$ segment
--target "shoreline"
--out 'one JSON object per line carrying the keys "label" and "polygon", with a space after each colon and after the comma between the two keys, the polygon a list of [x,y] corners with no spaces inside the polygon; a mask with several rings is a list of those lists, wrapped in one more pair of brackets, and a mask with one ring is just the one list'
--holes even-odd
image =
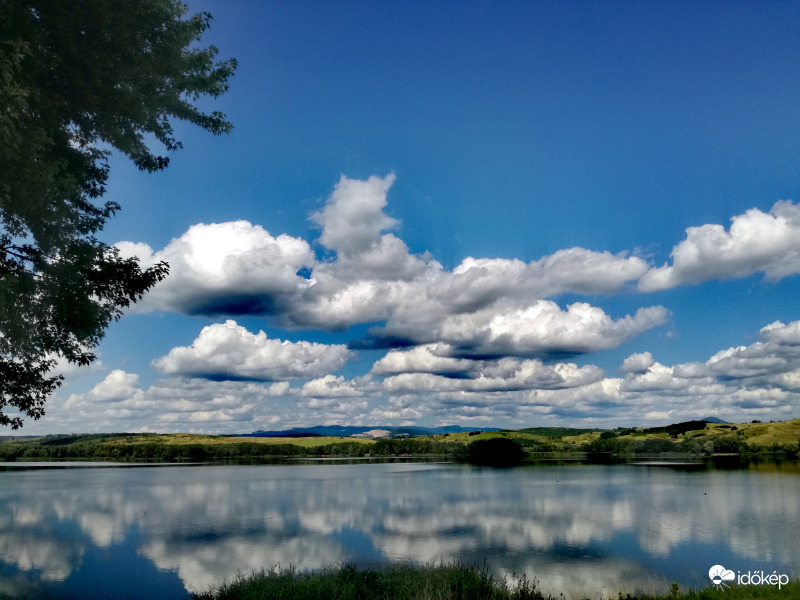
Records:
{"label": "shoreline", "polygon": [[377,598],[384,600],[561,600],[598,600],[605,598],[628,600],[781,600],[800,596],[800,579],[793,579],[779,587],[771,585],[745,585],[721,587],[709,586],[699,590],[681,590],[677,583],[672,583],[669,590],[661,594],[615,592],[611,597],[604,594],[574,597],[556,596],[542,592],[537,581],[524,576],[512,582],[505,578],[500,579],[490,574],[487,568],[457,562],[448,564],[414,566],[406,564],[396,564],[381,568],[360,568],[350,565],[334,566],[311,572],[299,572],[291,568],[282,570],[276,568],[240,576],[234,581],[224,583],[205,592],[193,595],[193,600],[253,600],[264,598],[275,600],[309,600],[321,598],[330,598],[338,600],[363,600]]}
{"label": "shoreline", "polygon": [[792,460],[800,458],[800,418],[784,422],[729,425],[692,421],[661,428],[618,428],[614,430],[592,431],[537,428],[464,432],[413,437],[384,437],[375,439],[329,436],[296,437],[222,436],[191,434],[110,433],[51,435],[35,438],[0,438],[0,462],[34,460],[66,461],[81,460],[157,463],[186,463],[252,460],[256,461],[327,459],[367,460],[405,457],[459,460],[481,464],[533,464],[547,462],[606,464],[622,462],[672,459],[681,463],[730,462],[731,466],[756,460]]}

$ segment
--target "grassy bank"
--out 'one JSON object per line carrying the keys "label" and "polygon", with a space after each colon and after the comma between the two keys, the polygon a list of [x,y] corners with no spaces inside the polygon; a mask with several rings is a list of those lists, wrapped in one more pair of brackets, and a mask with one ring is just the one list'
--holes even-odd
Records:
{"label": "grassy bank", "polygon": [[[485,570],[461,564],[419,567],[407,566],[394,566],[381,570],[360,570],[350,566],[329,569],[314,573],[300,573],[293,570],[263,572],[240,578],[235,581],[195,596],[195,600],[456,600],[564,600],[540,592],[535,584],[525,579],[515,584],[494,577]],[[800,580],[795,580],[779,589],[775,586],[742,586],[723,589],[707,588],[703,590],[681,592],[674,583],[671,592],[660,596],[619,594],[621,600],[786,600],[800,597]]]}
{"label": "grassy bank", "polygon": [[800,419],[774,423],[719,424],[691,421],[655,428],[618,428],[613,430],[546,428],[442,434],[404,439],[368,439],[332,437],[289,438],[220,436],[188,434],[89,434],[51,435],[38,438],[0,438],[0,460],[10,461],[32,459],[57,460],[108,460],[165,462],[317,457],[466,456],[470,444],[497,438],[514,440],[530,458],[579,453],[622,457],[667,455],[708,456],[716,454],[736,454],[744,457],[763,456],[794,459],[800,455]]}
{"label": "grassy bank", "polygon": [[464,451],[464,444],[440,441],[424,438],[397,440],[392,439],[370,440],[351,438],[318,437],[308,438],[273,438],[210,436],[177,434],[162,435],[146,434],[89,434],[84,435],[49,436],[24,440],[8,440],[0,442],[0,460],[11,461],[40,460],[75,460],[157,462],[174,462],[281,459],[286,458],[349,457],[389,457],[405,455],[426,456],[451,456]]}

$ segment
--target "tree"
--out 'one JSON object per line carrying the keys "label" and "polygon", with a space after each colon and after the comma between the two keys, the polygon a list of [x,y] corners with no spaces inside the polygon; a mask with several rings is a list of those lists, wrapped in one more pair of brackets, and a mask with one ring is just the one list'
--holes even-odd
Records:
{"label": "tree", "polygon": [[44,401],[61,383],[62,377],[52,372],[58,358],[85,366],[96,358],[92,351],[102,337],[106,326],[169,272],[165,262],[143,271],[135,259],[123,259],[115,248],[102,243],[95,236],[121,207],[112,202],[100,203],[108,176],[110,151],[116,149],[129,157],[139,169],[152,172],[166,167],[170,159],[153,154],[146,140],[154,138],[169,152],[181,147],[170,124],[176,119],[188,121],[215,134],[228,133],[232,126],[221,112],[204,113],[193,104],[202,96],[217,97],[228,89],[228,81],[236,67],[235,59],[215,62],[217,48],[196,46],[212,18],[207,12],[187,17],[187,7],[176,0],[137,0],[133,2],[98,0],[3,0],[0,4],[0,423],[16,429],[22,426],[24,416],[38,420],[44,413]]}
{"label": "tree", "polygon": [[474,441],[467,446],[467,461],[478,465],[501,466],[512,466],[520,463],[526,455],[526,453],[521,444],[515,440],[501,437],[493,438]]}

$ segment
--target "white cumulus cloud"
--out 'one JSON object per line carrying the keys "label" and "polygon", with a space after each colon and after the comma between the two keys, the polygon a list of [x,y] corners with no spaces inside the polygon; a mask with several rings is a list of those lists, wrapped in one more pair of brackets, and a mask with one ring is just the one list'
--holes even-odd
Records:
{"label": "white cumulus cloud", "polygon": [[372,176],[366,181],[355,180],[342,176],[335,188],[325,207],[312,215],[312,220],[323,228],[319,241],[326,247],[346,256],[358,255],[368,251],[380,242],[381,231],[398,226],[399,222],[382,212],[387,204],[386,196],[395,179],[394,174],[383,178]]}
{"label": "white cumulus cloud", "polygon": [[470,371],[474,368],[475,362],[470,360],[451,357],[452,348],[446,344],[426,344],[407,350],[391,350],[373,365],[371,373],[378,375],[421,372],[428,373],[457,373]]}
{"label": "white cumulus cloud", "polygon": [[626,358],[619,369],[619,374],[636,373],[646,372],[655,362],[650,352],[645,352],[641,353],[635,353]]}
{"label": "white cumulus cloud", "polygon": [[559,363],[552,365],[546,365],[537,359],[519,360],[508,357],[497,361],[479,361],[468,376],[456,378],[446,377],[432,373],[416,372],[403,373],[386,378],[383,383],[383,389],[392,394],[413,392],[450,392],[454,391],[473,392],[491,392],[517,390],[556,389],[579,387],[601,380],[604,376],[603,370],[593,365],[579,367],[573,363]]}
{"label": "white cumulus cloud", "polygon": [[522,306],[506,303],[501,303],[467,313],[448,315],[439,322],[414,322],[418,315],[408,313],[406,322],[397,323],[390,320],[385,330],[388,335],[407,336],[416,343],[430,343],[438,341],[451,345],[464,355],[500,355],[523,356],[565,353],[584,353],[615,347],[637,334],[666,322],[671,314],[665,308],[658,306],[639,309],[636,314],[615,320],[601,309],[582,302],[570,304],[564,311],[554,301],[538,300],[528,305]]}
{"label": "white cumulus cloud", "polygon": [[778,280],[789,275],[800,273],[800,205],[787,201],[778,201],[767,214],[754,208],[732,218],[729,231],[717,223],[687,228],[685,239],[672,249],[672,264],[650,270],[639,280],[639,290],[646,291],[667,289],[684,284],[695,284],[714,279],[728,279],[748,276],[762,271],[768,280]]}
{"label": "white cumulus cloud", "polygon": [[223,324],[216,324],[204,327],[190,347],[174,347],[167,355],[153,361],[153,366],[163,374],[203,377],[213,379],[244,379],[274,381],[322,376],[342,367],[352,354],[344,345],[328,345],[303,341],[293,342],[269,339],[263,331],[253,334],[229,319]]}
{"label": "white cumulus cloud", "polygon": [[[125,256],[137,255],[146,266],[164,260],[170,264],[170,274],[144,297],[143,307],[206,315],[255,315],[271,317],[279,326],[337,331],[359,323],[387,323],[386,334],[417,343],[450,342],[450,337],[434,338],[429,331],[450,332],[462,347],[488,338],[489,352],[502,352],[505,324],[516,320],[528,333],[532,327],[524,313],[546,306],[535,301],[564,293],[611,294],[643,275],[649,267],[643,259],[623,253],[597,252],[581,248],[564,249],[529,263],[518,260],[468,257],[450,272],[428,254],[413,255],[405,243],[389,231],[399,223],[386,213],[387,195],[396,178],[390,175],[361,181],[342,177],[323,207],[310,217],[322,230],[318,240],[324,256],[317,260],[308,241],[284,235],[274,237],[261,227],[244,221],[196,225],[155,253],[148,245],[121,242],[117,245]],[[579,309],[572,305],[567,326],[572,333],[542,332],[509,342],[512,352],[548,351],[548,340],[570,349],[609,347],[620,342],[639,330],[645,321],[656,324],[655,312],[665,310],[658,307],[605,326],[576,317]],[[476,330],[472,343],[454,331],[470,325]],[[580,340],[594,335],[601,328],[607,342]],[[585,326],[594,331],[580,331]]]}
{"label": "white cumulus cloud", "polygon": [[285,309],[284,305],[300,290],[309,285],[308,281],[297,274],[300,269],[312,267],[315,263],[314,253],[306,241],[286,235],[272,236],[260,226],[243,221],[193,225],[180,237],[171,241],[164,249],[154,252],[148,245],[123,242],[116,244],[123,256],[137,256],[145,267],[165,260],[170,265],[170,274],[147,294],[143,301],[145,307],[194,314],[276,314]]}
{"label": "white cumulus cloud", "polygon": [[[268,384],[240,381],[219,381],[179,376],[158,380],[148,387],[141,386],[139,375],[115,369],[87,392],[70,394],[66,401],[57,394],[48,403],[48,421],[65,431],[85,431],[89,422],[93,431],[190,431],[214,433],[246,432],[261,429],[281,429],[313,423],[379,425],[407,424],[423,419],[430,423],[518,426],[570,424],[592,426],[636,425],[647,421],[658,424],[715,415],[731,421],[792,418],[800,408],[800,321],[789,323],[774,322],[762,328],[759,341],[747,346],[735,346],[716,353],[706,361],[667,365],[655,361],[649,352],[636,353],[626,358],[627,372],[621,377],[607,377],[597,365],[502,357],[477,360],[447,357],[448,347],[423,347],[389,352],[387,360],[377,360],[369,374],[351,379],[327,373],[292,388],[286,380]],[[423,372],[425,355],[431,356],[438,372]]]}

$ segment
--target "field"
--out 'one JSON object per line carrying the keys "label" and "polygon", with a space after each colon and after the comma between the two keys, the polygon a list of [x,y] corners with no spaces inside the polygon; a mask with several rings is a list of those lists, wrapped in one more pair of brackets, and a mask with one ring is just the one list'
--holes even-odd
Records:
{"label": "field", "polygon": [[275,437],[223,436],[218,436],[195,434],[144,434],[133,437],[110,437],[103,442],[112,445],[124,445],[158,443],[168,445],[217,444],[250,443],[275,445],[288,443],[306,448],[329,445],[339,443],[349,443],[370,444],[375,442],[369,439],[319,436],[293,438]]}
{"label": "field", "polygon": [[217,436],[194,434],[133,434],[129,433],[52,435],[36,438],[0,438],[0,460],[43,459],[67,460],[73,459],[150,460],[167,461],[281,457],[443,455],[460,456],[471,442],[496,438],[507,438],[518,442],[526,451],[533,454],[583,452],[617,454],[656,454],[675,452],[694,455],[719,453],[738,454],[780,452],[789,457],[796,457],[800,451],[800,418],[788,421],[764,423],[720,424],[691,421],[658,428],[620,428],[608,430],[529,428],[517,430],[439,434],[413,438],[376,440],[350,437],[265,437]]}
{"label": "field", "polygon": [[777,445],[784,446],[796,444],[800,441],[800,418],[782,422],[729,424],[706,423],[701,429],[694,429],[673,435],[668,431],[648,431],[644,428],[619,428],[615,430],[580,430],[565,428],[532,428],[510,431],[487,432],[474,435],[467,433],[455,433],[432,436],[436,440],[466,442],[497,437],[507,437],[518,440],[524,445],[528,442],[580,445],[596,441],[613,433],[615,439],[633,441],[656,440],[669,440],[674,442],[695,441],[702,444],[708,441],[739,440],[752,447],[761,447]]}

